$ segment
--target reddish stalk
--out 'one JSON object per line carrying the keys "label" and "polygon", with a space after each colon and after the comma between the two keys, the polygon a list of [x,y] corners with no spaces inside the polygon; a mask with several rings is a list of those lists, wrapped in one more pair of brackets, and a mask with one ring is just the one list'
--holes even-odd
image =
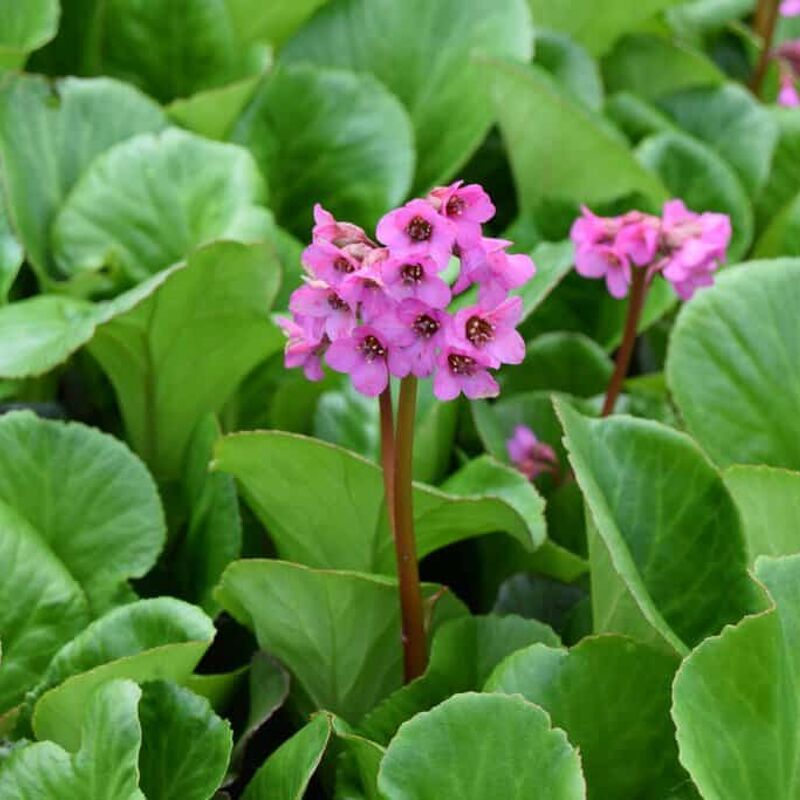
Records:
{"label": "reddish stalk", "polygon": [[405,682],[409,682],[424,673],[427,665],[427,647],[422,599],[413,522],[412,473],[413,445],[417,382],[415,377],[410,376],[401,380],[395,448],[394,477],[395,530],[394,535],[400,593]]}
{"label": "reddish stalk", "polygon": [[386,510],[392,536],[396,539],[395,526],[394,472],[395,456],[395,439],[391,384],[387,384],[386,388],[379,397],[381,448],[381,461],[383,476]]}
{"label": "reddish stalk", "polygon": [[769,65],[776,26],[779,14],[780,0],[759,0],[755,17],[754,28],[762,43],[762,47],[756,67],[750,81],[750,88],[758,98],[760,95]]}
{"label": "reddish stalk", "polygon": [[637,331],[643,308],[648,286],[647,276],[644,269],[634,267],[631,288],[623,337],[620,347],[617,353],[615,368],[608,386],[601,414],[604,417],[610,415],[613,411],[627,375],[637,335]]}

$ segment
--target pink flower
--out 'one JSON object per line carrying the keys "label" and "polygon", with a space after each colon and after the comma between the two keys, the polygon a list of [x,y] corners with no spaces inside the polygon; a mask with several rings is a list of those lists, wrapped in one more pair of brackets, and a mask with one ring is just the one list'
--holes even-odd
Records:
{"label": "pink flower", "polygon": [[464,249],[477,243],[481,237],[481,225],[491,219],[495,213],[495,207],[488,195],[482,187],[476,184],[463,185],[463,181],[457,181],[447,187],[438,187],[430,192],[429,199],[442,216],[453,221],[456,231],[456,240],[460,248]]}
{"label": "pink flower", "polygon": [[327,348],[329,341],[325,335],[317,339],[309,337],[304,329],[292,320],[287,318],[277,318],[278,324],[284,331],[288,338],[285,350],[285,366],[289,368],[302,367],[306,378],[311,381],[317,381],[322,380],[324,376],[321,364],[321,357]]}
{"label": "pink flower", "polygon": [[623,223],[615,239],[614,246],[616,250],[624,255],[636,266],[647,266],[654,260],[658,249],[660,226],[658,219],[637,211],[623,217]]}
{"label": "pink flower", "polygon": [[325,283],[320,281],[310,281],[293,292],[289,304],[289,309],[295,316],[296,320],[307,332],[311,338],[321,338],[323,332],[333,341],[349,334],[355,324],[355,316],[351,307],[337,292]]}
{"label": "pink flower", "polygon": [[474,245],[459,252],[461,264],[459,275],[453,287],[454,294],[460,294],[473,284],[479,281],[479,277],[488,275],[487,259],[490,255],[503,250],[513,244],[507,240],[483,237]]}
{"label": "pink flower", "polygon": [[379,221],[376,232],[379,240],[390,248],[394,257],[398,258],[421,257],[430,257],[441,268],[446,267],[450,257],[455,239],[455,227],[451,221],[437,213],[430,203],[417,199],[409,202],[402,207],[388,213]]}
{"label": "pink flower", "polygon": [[780,81],[780,90],[778,96],[778,104],[785,107],[796,107],[800,106],[800,94],[797,89],[793,74],[788,70],[782,70]]}
{"label": "pink flower", "polygon": [[362,325],[353,330],[351,335],[333,342],[328,349],[325,356],[327,364],[337,371],[350,374],[355,388],[366,396],[378,396],[388,385],[389,375],[388,366],[389,338],[385,333],[372,326]]}
{"label": "pink flower", "polygon": [[343,223],[336,221],[332,214],[324,209],[320,204],[315,204],[314,209],[314,215],[315,225],[312,231],[313,242],[326,241],[339,247],[359,243],[370,243],[369,239],[361,227],[345,222]]}
{"label": "pink flower", "polygon": [[780,13],[785,17],[800,16],[800,0],[783,0],[780,7]]}
{"label": "pink flower", "polygon": [[367,323],[380,319],[392,311],[396,302],[388,295],[379,271],[377,267],[368,267],[350,275],[344,280],[338,290],[341,297],[351,308],[357,308],[362,320]]}
{"label": "pink flower", "polygon": [[525,358],[525,343],[516,328],[522,313],[522,300],[518,296],[506,300],[491,311],[478,305],[466,308],[456,312],[453,326],[454,334],[458,339],[457,346],[470,353],[479,353],[491,367],[496,368],[503,364],[520,364]]}
{"label": "pink flower", "polygon": [[470,399],[494,397],[499,394],[499,386],[487,370],[490,365],[486,357],[476,352],[449,346],[442,350],[437,359],[437,369],[433,381],[434,395],[441,400],[453,400],[462,392]]}
{"label": "pink flower", "polygon": [[449,287],[437,274],[440,268],[436,261],[426,256],[408,257],[401,258],[390,258],[381,265],[382,279],[388,293],[397,300],[410,298],[417,299],[426,304],[438,308],[445,308],[451,300],[451,292]]}
{"label": "pink flower", "polygon": [[511,461],[529,480],[533,480],[539,475],[545,472],[556,474],[558,470],[558,461],[555,451],[548,445],[539,441],[532,430],[528,427],[523,425],[517,425],[514,430],[512,437],[507,441],[507,451]]}
{"label": "pink flower", "polygon": [[599,245],[589,248],[584,246],[576,251],[575,264],[577,272],[584,277],[591,278],[604,278],[609,292],[612,296],[618,299],[624,298],[627,294],[631,279],[631,264],[624,253],[612,246],[606,245]]}
{"label": "pink flower", "polygon": [[327,241],[321,239],[317,242],[311,244],[303,251],[302,262],[309,270],[313,276],[326,282],[334,287],[339,287],[346,277],[358,271],[361,265],[358,261],[345,251]]}
{"label": "pink flower", "polygon": [[446,312],[439,309],[430,307],[416,300],[409,299],[402,302],[397,309],[397,317],[405,332],[394,337],[394,346],[390,347],[389,360],[390,372],[397,377],[404,377],[410,373],[420,378],[430,376],[435,369],[437,353],[446,342],[450,319]]}

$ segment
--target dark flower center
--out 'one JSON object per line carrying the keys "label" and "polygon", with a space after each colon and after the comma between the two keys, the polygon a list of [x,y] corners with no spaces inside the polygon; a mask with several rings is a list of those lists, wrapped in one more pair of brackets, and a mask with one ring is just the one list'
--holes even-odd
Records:
{"label": "dark flower center", "polygon": [[334,260],[333,266],[336,271],[346,274],[350,274],[355,271],[355,267],[346,259],[342,257],[339,257]]}
{"label": "dark flower center", "polygon": [[327,301],[330,308],[335,311],[349,311],[349,305],[340,297],[334,293],[330,293],[328,296]]}
{"label": "dark flower center", "polygon": [[465,328],[467,338],[475,347],[481,347],[494,339],[494,326],[486,320],[477,316],[473,316],[468,319]]}
{"label": "dark flower center", "polygon": [[413,328],[418,337],[426,339],[432,338],[440,329],[440,325],[435,319],[428,315],[425,314],[421,315],[414,321]]}
{"label": "dark flower center", "polygon": [[474,359],[468,356],[452,353],[448,357],[448,364],[451,372],[456,375],[467,376],[472,376],[476,371],[476,363]]}
{"label": "dark flower center", "polygon": [[379,358],[385,357],[386,353],[386,349],[378,339],[373,335],[366,335],[362,341],[359,348],[365,360],[371,362]]}
{"label": "dark flower center", "polygon": [[426,241],[431,238],[432,232],[432,225],[421,216],[416,216],[411,219],[406,228],[407,235],[415,241]]}
{"label": "dark flower center", "polygon": [[405,264],[400,271],[400,275],[404,283],[408,285],[421,283],[425,274],[423,266],[417,263],[418,264]]}
{"label": "dark flower center", "polygon": [[466,207],[466,203],[459,195],[455,195],[449,199],[446,205],[446,212],[447,216],[460,216]]}

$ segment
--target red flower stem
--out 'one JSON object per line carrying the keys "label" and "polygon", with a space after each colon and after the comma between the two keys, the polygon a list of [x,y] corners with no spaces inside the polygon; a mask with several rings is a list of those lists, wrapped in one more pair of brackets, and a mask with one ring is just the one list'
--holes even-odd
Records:
{"label": "red flower stem", "polygon": [[381,448],[381,459],[387,516],[393,538],[396,537],[395,525],[394,475],[395,453],[395,439],[391,384],[389,383],[379,397]]}
{"label": "red flower stem", "polygon": [[648,286],[645,270],[634,266],[632,282],[623,337],[620,347],[617,353],[615,368],[608,386],[601,414],[604,417],[610,415],[613,411],[627,375],[637,335],[637,331],[643,308]]}
{"label": "red flower stem", "polygon": [[427,647],[422,599],[413,522],[412,473],[413,445],[417,381],[413,375],[401,380],[396,438],[394,471],[395,529],[395,544],[400,596],[405,681],[409,682],[424,673],[427,665]]}
{"label": "red flower stem", "polygon": [[778,21],[780,0],[759,0],[756,12],[754,26],[755,31],[761,40],[762,45],[757,64],[750,81],[750,88],[757,97],[760,95],[769,64],[777,21]]}

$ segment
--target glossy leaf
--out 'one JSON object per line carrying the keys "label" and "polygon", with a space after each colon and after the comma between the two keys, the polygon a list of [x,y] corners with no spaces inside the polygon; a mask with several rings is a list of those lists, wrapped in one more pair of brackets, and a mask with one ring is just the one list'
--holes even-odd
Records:
{"label": "glossy leaf", "polygon": [[620,416],[599,420],[587,419],[560,400],[556,406],[563,425],[571,464],[586,503],[592,578],[592,603],[595,632],[619,632],[682,654],[690,647],[757,607],[755,592],[747,573],[745,545],[737,511],[717,472],[690,438],[660,424]]}
{"label": "glossy leaf", "polygon": [[512,653],[535,643],[558,646],[558,638],[549,627],[535,620],[510,615],[503,617],[492,616],[478,617],[471,616],[449,622],[442,626],[433,639],[428,667],[424,675],[393,693],[368,714],[358,727],[371,739],[386,744],[393,737],[400,725],[418,713],[429,709],[456,693],[480,690],[495,666]]}
{"label": "glossy leaf", "polygon": [[41,47],[54,37],[58,26],[59,12],[59,0],[27,0],[23,3],[5,1],[0,8],[0,69],[21,67],[28,53]]}
{"label": "glossy leaf", "polygon": [[224,780],[232,745],[232,734],[229,724],[216,715],[207,701],[190,691],[171,683],[158,681],[144,684],[139,709],[139,717],[142,730],[142,746],[139,757],[140,785],[148,800],[208,800]]}
{"label": "glossy leaf", "polygon": [[800,473],[766,466],[753,466],[735,465],[723,471],[723,479],[736,504],[741,516],[751,562],[760,556],[782,556],[800,552]]}
{"label": "glossy leaf", "polygon": [[572,98],[597,111],[602,109],[604,88],[597,63],[586,50],[569,37],[549,31],[538,31],[536,36],[535,45],[535,63],[547,70]]}
{"label": "glossy leaf", "polygon": [[184,259],[192,249],[218,239],[248,242],[265,241],[271,234],[271,218],[259,204],[264,200],[264,186],[254,162],[246,151],[233,145],[212,142],[172,128],[162,134],[140,136],[113,148],[95,160],[66,199],[53,224],[52,237],[54,256],[64,274],[72,276],[108,270],[112,279],[123,286],[140,282],[158,271]]}
{"label": "glossy leaf", "polygon": [[233,139],[251,150],[270,188],[272,208],[282,226],[306,240],[312,224],[312,208],[317,201],[341,219],[350,220],[372,229],[381,215],[402,202],[408,192],[414,171],[414,135],[407,113],[398,100],[370,75],[360,75],[342,70],[322,69],[309,64],[290,65],[277,68],[266,78],[235,128]]}
{"label": "glossy leaf", "polygon": [[116,800],[145,800],[145,796],[138,787],[138,760],[141,741],[141,728],[136,714],[142,691],[132,681],[112,681],[99,688],[89,700],[81,716],[80,748],[69,752],[53,742],[45,741],[23,747],[15,751],[0,771],[0,795],[6,800],[105,800],[112,797]]}
{"label": "glossy leaf", "polygon": [[274,44],[282,43],[313,14],[315,10],[324,4],[328,0],[295,0],[291,3],[287,3],[282,0],[226,0],[232,22],[238,36],[242,39],[251,39],[266,40]]}
{"label": "glossy leaf", "polygon": [[[236,562],[228,567],[217,590],[217,597],[222,606],[240,622],[254,630],[260,647],[275,655],[291,672],[316,708],[327,709],[351,721],[355,721],[401,684],[402,656],[397,586],[395,580],[357,573],[315,570],[286,562],[253,559]],[[446,592],[435,604],[435,624],[463,613],[460,603]],[[424,593],[429,599],[439,588],[426,583]]]}
{"label": "glossy leaf", "polygon": [[36,690],[38,698],[34,709],[33,728],[38,738],[55,740],[67,749],[74,750],[80,739],[80,723],[82,711],[88,699],[98,686],[117,678],[129,678],[137,681],[168,680],[183,681],[187,679],[212,641],[215,632],[212,622],[200,609],[173,598],[161,597],[141,601],[118,607],[92,623],[57,653]]}
{"label": "glossy leaf", "polygon": [[[265,525],[282,558],[309,566],[332,569],[350,569],[391,574],[395,569],[395,555],[384,510],[382,474],[378,466],[348,451],[310,438],[275,431],[236,434],[223,438],[216,448],[215,467],[235,475],[250,506]],[[456,541],[499,530],[508,532],[531,551],[542,544],[545,534],[542,518],[543,500],[520,474],[489,459],[476,459],[454,475],[439,489],[418,485],[414,492],[415,526],[419,558]]]}
{"label": "glossy leaf", "polygon": [[[0,305],[8,301],[8,295],[24,259],[24,252],[16,233],[12,228],[5,200],[3,196],[0,200]],[[2,187],[2,173],[0,173],[0,187]]]}
{"label": "glossy leaf", "polygon": [[230,242],[215,244],[193,253],[186,264],[169,273],[161,286],[126,313],[111,318],[99,327],[88,349],[112,380],[132,444],[160,479],[178,477],[191,435],[205,414],[219,410],[243,377],[259,362],[281,347],[283,340],[267,314],[279,282],[279,272],[270,249],[262,245],[247,246]]}
{"label": "glossy leaf", "polygon": [[667,380],[689,431],[718,465],[725,466],[735,463],[765,464],[800,470],[800,430],[796,410],[800,402],[800,316],[795,312],[800,302],[800,260],[782,259],[773,261],[750,262],[720,275],[714,288],[703,291],[681,311],[672,337],[667,362]]}
{"label": "glossy leaf", "polygon": [[50,229],[54,218],[69,192],[93,159],[116,144],[139,134],[158,131],[166,125],[164,114],[156,104],[130,86],[105,78],[87,80],[68,78],[50,84],[41,77],[21,75],[7,78],[0,87],[0,143],[10,219],[24,246],[28,259],[42,276],[56,276],[56,267],[50,251]]}
{"label": "glossy leaf", "polygon": [[675,679],[673,711],[681,760],[706,800],[754,800],[765,797],[786,798],[795,796],[800,788],[800,778],[793,766],[800,755],[800,743],[798,739],[797,690],[800,673],[797,660],[800,571],[800,556],[775,559],[765,558],[757,562],[756,573],[771,595],[776,608],[746,618],[734,627],[726,628],[720,636],[706,640],[685,660]]}
{"label": "glossy leaf", "polygon": [[780,215],[782,210],[790,205],[800,190],[800,120],[791,108],[773,108],[770,113],[778,127],[778,139],[768,181],[757,199],[757,209],[760,228],[767,225]]}
{"label": "glossy leaf", "polygon": [[580,752],[590,798],[632,800],[662,792],[664,796],[685,777],[678,764],[674,728],[669,717],[672,679],[679,663],[677,658],[625,637],[608,635],[585,638],[568,651],[538,644],[519,650],[500,663],[487,682],[486,691],[518,694],[547,711],[555,726],[562,728]]}
{"label": "glossy leaf", "polygon": [[551,728],[550,720],[545,712],[520,697],[469,693],[454,696],[432,710],[418,715],[402,726],[388,748],[379,772],[379,788],[385,800],[432,800],[445,797],[457,797],[463,800],[484,800],[491,797],[518,800],[539,796],[554,800],[578,800],[586,796],[579,756],[561,730]]}
{"label": "glossy leaf", "polygon": [[281,51],[284,61],[303,61],[371,73],[399,98],[409,112],[416,136],[417,154],[416,193],[450,179],[479,145],[493,120],[485,67],[474,60],[476,54],[528,60],[532,52],[532,26],[525,0],[441,0],[433,4],[424,0],[336,0],[324,6]]}

